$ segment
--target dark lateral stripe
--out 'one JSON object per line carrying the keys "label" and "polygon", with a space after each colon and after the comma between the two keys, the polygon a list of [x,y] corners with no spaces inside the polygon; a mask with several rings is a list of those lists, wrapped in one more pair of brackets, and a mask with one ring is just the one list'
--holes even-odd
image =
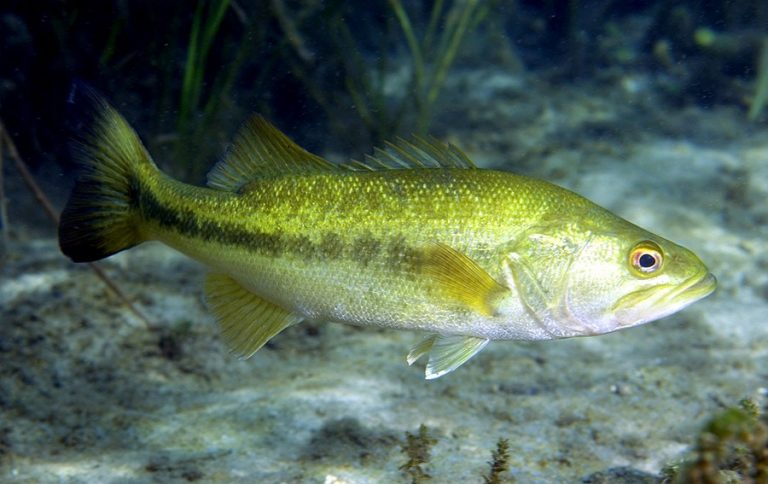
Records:
{"label": "dark lateral stripe", "polygon": [[154,194],[146,190],[142,190],[139,197],[142,214],[148,219],[153,221],[166,230],[171,230],[188,237],[231,246],[237,246],[253,248],[272,255],[279,253],[281,247],[280,234],[256,233],[248,231],[238,225],[201,217],[189,209],[169,206],[160,201]]}
{"label": "dark lateral stripe", "polygon": [[364,234],[348,243],[337,233],[330,232],[323,235],[319,242],[313,242],[307,235],[287,235],[281,232],[271,233],[249,230],[240,225],[202,217],[188,209],[169,206],[160,201],[153,193],[143,190],[139,197],[141,209],[144,216],[166,230],[172,231],[187,237],[228,246],[243,248],[265,256],[277,257],[286,256],[296,257],[306,261],[347,259],[355,261],[367,267],[372,260],[384,253],[389,267],[399,267],[403,264],[413,264],[415,250],[407,246],[405,239],[400,233],[386,244],[369,233]]}

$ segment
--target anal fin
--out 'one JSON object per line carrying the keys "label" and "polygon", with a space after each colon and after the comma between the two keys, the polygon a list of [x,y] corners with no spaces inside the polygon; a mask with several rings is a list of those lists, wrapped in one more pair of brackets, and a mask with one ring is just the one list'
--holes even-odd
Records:
{"label": "anal fin", "polygon": [[410,366],[423,355],[429,353],[429,360],[426,367],[425,374],[426,379],[436,379],[456,369],[484,348],[488,343],[489,339],[460,335],[431,335],[413,347],[408,355],[407,360]]}
{"label": "anal fin", "polygon": [[222,332],[222,337],[234,353],[244,358],[250,357],[268,341],[284,329],[301,321],[301,317],[286,310],[272,303],[249,291],[233,278],[225,274],[210,273],[206,281],[205,288],[207,303],[219,322]]}

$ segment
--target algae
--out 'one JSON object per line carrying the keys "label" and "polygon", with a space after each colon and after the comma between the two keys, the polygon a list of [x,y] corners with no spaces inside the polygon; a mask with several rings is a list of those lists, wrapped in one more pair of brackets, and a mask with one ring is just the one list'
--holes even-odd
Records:
{"label": "algae", "polygon": [[408,459],[400,468],[406,474],[410,477],[413,484],[417,484],[425,481],[431,479],[431,475],[427,472],[426,467],[429,463],[431,458],[431,449],[438,441],[430,435],[427,427],[423,424],[421,424],[416,435],[406,431],[406,441],[401,450],[407,455]]}
{"label": "algae", "polygon": [[704,425],[697,439],[691,455],[682,462],[673,464],[664,469],[663,474],[666,482],[681,483],[733,483],[748,482],[761,483],[768,482],[768,418],[753,400],[745,399],[736,406],[728,407],[717,413]]}
{"label": "algae", "polygon": [[489,474],[483,477],[485,484],[500,484],[504,482],[509,482],[509,477],[504,475],[509,471],[509,441],[503,438],[498,440],[496,448],[492,453],[492,460],[489,464],[491,468]]}

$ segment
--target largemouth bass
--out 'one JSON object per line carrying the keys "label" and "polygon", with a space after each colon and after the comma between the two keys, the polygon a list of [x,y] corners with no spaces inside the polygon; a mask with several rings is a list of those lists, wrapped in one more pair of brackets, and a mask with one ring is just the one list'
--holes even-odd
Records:
{"label": "largemouth bass", "polygon": [[158,240],[211,268],[204,290],[209,307],[221,325],[223,338],[238,355],[249,357],[287,326],[306,320],[427,332],[428,336],[407,354],[409,365],[427,354],[426,379],[437,378],[457,368],[494,340],[542,340],[602,334],[652,321],[673,313],[714,291],[716,280],[693,252],[636,226],[572,192],[544,181],[501,171],[477,169],[461,150],[428,137],[395,141],[363,161],[337,165],[304,150],[262,118],[255,115],[238,134],[226,157],[211,170],[206,188],[181,183],[160,172],[129,123],[104,101],[96,99],[95,123],[80,145],[86,166],[62,214],[59,230],[61,251],[76,262],[96,261],[149,240]]}

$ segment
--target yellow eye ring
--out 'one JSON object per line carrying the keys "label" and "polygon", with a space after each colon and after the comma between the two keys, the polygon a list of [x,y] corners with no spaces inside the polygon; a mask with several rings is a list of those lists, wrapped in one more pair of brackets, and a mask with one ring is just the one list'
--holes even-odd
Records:
{"label": "yellow eye ring", "polygon": [[630,263],[633,269],[642,275],[648,275],[656,272],[663,266],[663,257],[660,248],[655,244],[651,242],[642,242],[634,247],[630,253]]}

